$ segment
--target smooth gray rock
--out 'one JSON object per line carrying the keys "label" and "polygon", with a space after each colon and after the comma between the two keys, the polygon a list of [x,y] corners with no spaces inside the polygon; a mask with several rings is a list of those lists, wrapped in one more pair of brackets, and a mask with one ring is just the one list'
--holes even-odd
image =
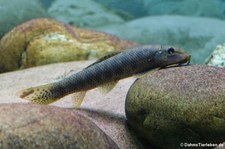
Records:
{"label": "smooth gray rock", "polygon": [[197,0],[123,0],[123,3],[121,3],[121,0],[94,0],[109,8],[114,11],[121,12],[123,12],[123,14],[127,14],[133,17],[134,18],[139,18],[144,16],[167,15],[176,15],[195,16],[210,17],[214,18],[225,19],[225,1],[219,0],[203,0],[205,1]]}
{"label": "smooth gray rock", "polygon": [[137,80],[131,87],[127,95],[125,107],[127,119],[129,123],[132,127],[139,135],[158,148],[183,148],[182,143],[211,143],[218,144],[224,142],[225,134],[225,69],[203,65],[190,65],[192,66],[177,67],[165,69],[162,69],[152,74]]}
{"label": "smooth gray rock", "polygon": [[172,15],[176,15],[195,16],[209,17],[214,18],[225,19],[225,1],[221,0],[203,0],[205,1],[197,0],[168,0],[170,1],[162,0],[156,0],[158,1],[152,0],[142,0],[145,1],[145,7],[150,9],[147,9],[148,13],[148,15],[168,15],[168,14]]}
{"label": "smooth gray rock", "polygon": [[11,30],[14,27],[24,22],[35,18],[48,17],[49,17],[48,13],[47,12],[39,1],[40,0],[31,0],[33,1],[27,0],[0,0],[0,25],[0,38],[7,32]]}
{"label": "smooth gray rock", "polygon": [[49,8],[51,5],[55,0],[40,0],[44,5],[46,8]]}
{"label": "smooth gray rock", "polygon": [[204,63],[205,59],[209,56],[214,48],[219,44],[224,43],[225,35],[225,22],[220,20],[208,18],[193,17],[177,16],[156,16],[152,17],[147,17],[139,19],[134,20],[123,24],[118,25],[114,25],[97,28],[98,31],[103,31],[117,36],[123,39],[127,39],[141,43],[146,44],[159,44],[172,45],[183,48],[192,55],[192,63]]}
{"label": "smooth gray rock", "polygon": [[124,21],[123,19],[112,12],[108,9],[101,5],[91,0],[74,1],[72,0],[56,0],[56,1],[52,3],[51,7],[48,10],[49,14],[54,18],[65,23],[85,28],[89,28],[96,27],[108,24],[121,23],[125,22]]}
{"label": "smooth gray rock", "polygon": [[120,1],[122,0],[93,0],[101,4],[115,12],[117,12],[122,17],[127,17],[131,19],[132,18],[136,18],[148,15],[148,9],[145,4],[144,0],[123,0],[123,2]]}

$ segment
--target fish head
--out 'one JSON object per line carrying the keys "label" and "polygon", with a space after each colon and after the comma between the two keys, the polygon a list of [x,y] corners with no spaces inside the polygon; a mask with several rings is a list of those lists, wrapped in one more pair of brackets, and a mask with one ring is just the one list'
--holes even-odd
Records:
{"label": "fish head", "polygon": [[165,67],[177,65],[181,65],[187,63],[187,65],[189,64],[191,59],[191,55],[190,55],[182,50],[183,49],[179,49],[174,47],[161,47],[160,49],[156,51],[154,57],[160,67]]}

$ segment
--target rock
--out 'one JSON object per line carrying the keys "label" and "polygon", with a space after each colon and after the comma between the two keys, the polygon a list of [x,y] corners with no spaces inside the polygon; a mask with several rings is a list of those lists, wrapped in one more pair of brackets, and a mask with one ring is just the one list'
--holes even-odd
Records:
{"label": "rock", "polygon": [[45,7],[49,8],[51,5],[55,0],[40,0],[43,4]]}
{"label": "rock", "polygon": [[177,67],[165,69],[162,69],[152,74],[138,80],[133,84],[129,90],[126,100],[125,108],[128,121],[132,127],[140,136],[145,138],[150,143],[157,147],[166,148],[179,148],[181,143],[216,143],[218,144],[224,141],[225,135],[225,83],[224,85],[225,77],[225,69],[203,65],[190,65],[192,66]]}
{"label": "rock", "polygon": [[[99,110],[92,110],[82,109],[80,112],[80,113],[89,118],[100,128],[109,136],[111,137],[113,141],[115,141],[119,148],[124,149],[144,149],[144,147],[137,139],[132,132],[128,129],[126,121],[123,117],[119,117],[114,114],[107,112],[102,112]],[[150,148],[148,147],[148,149],[152,149]]]}
{"label": "rock", "polygon": [[[134,135],[129,131],[126,124],[125,109],[125,99],[128,89],[135,79],[136,78],[128,78],[118,82],[116,86],[111,92],[106,95],[102,95],[97,89],[90,90],[86,95],[81,108],[80,114],[83,114],[89,118],[111,138],[120,148],[127,149],[133,148],[135,149],[141,146],[136,140]],[[65,63],[53,64],[31,68],[18,71],[4,73],[0,74],[0,96],[1,98],[0,103],[27,103],[27,101],[19,98],[16,93],[22,89],[26,88],[56,81],[74,73],[84,68],[94,61],[83,61],[81,62],[71,62]],[[72,96],[69,95],[54,103],[50,105],[63,108],[73,108]]]}
{"label": "rock", "polygon": [[211,53],[214,47],[219,44],[224,43],[225,35],[225,22],[220,20],[215,19],[195,17],[175,16],[155,16],[153,17],[147,17],[139,19],[134,20],[120,25],[114,25],[97,28],[95,29],[97,30],[109,33],[110,34],[115,35],[123,39],[127,39],[133,41],[145,44],[159,44],[172,45],[183,48],[192,55],[192,63],[204,63],[204,61]]}
{"label": "rock", "polygon": [[208,64],[210,66],[225,67],[225,44],[221,45],[218,45],[213,51],[210,57],[206,60],[206,64]]}
{"label": "rock", "polygon": [[74,1],[68,0],[56,0],[51,6],[48,10],[49,14],[54,18],[69,24],[78,26],[84,28],[88,28],[97,27],[108,24],[119,24],[124,22],[124,20],[120,17],[115,14],[108,9],[101,5],[91,0]]}
{"label": "rock", "polygon": [[145,2],[145,8],[151,8],[146,10],[149,12],[146,14],[151,15],[169,15],[167,14],[173,15],[177,15],[196,16],[200,16],[205,17],[216,18],[224,20],[225,18],[224,14],[225,10],[225,5],[224,1],[219,0],[215,0],[211,1],[210,0],[203,2],[199,1],[197,2],[194,0],[180,0],[182,1],[172,0],[168,1],[160,0],[156,2],[155,0],[144,0]]}
{"label": "rock", "polygon": [[37,0],[32,1],[28,0],[19,0],[21,1],[15,0],[0,0],[0,23],[0,38],[6,33],[16,26],[22,23],[23,22],[36,18],[43,18],[50,17],[48,14],[48,13],[43,7],[41,3]]}
{"label": "rock", "polygon": [[120,0],[107,1],[103,0],[93,0],[99,3],[108,8],[109,8],[118,14],[122,17],[129,18],[136,18],[146,16],[148,15],[148,9],[150,9],[146,7],[145,2],[144,0],[123,0],[123,2],[122,4]]}
{"label": "rock", "polygon": [[127,14],[133,17],[134,18],[138,18],[146,16],[150,16],[169,15],[177,15],[194,16],[198,16],[214,18],[218,18],[224,20],[225,18],[224,14],[225,10],[225,5],[224,1],[218,0],[214,0],[212,1],[208,0],[205,2],[199,2],[201,1],[196,2],[195,0],[179,0],[181,1],[173,0],[168,1],[162,0],[157,0],[159,1],[151,0],[124,0],[122,4],[120,0],[107,1],[103,0],[94,0],[107,7],[117,12],[122,12],[122,17],[124,15],[123,14]]}
{"label": "rock", "polygon": [[50,19],[36,19],[25,23],[15,28],[8,33],[1,39],[0,44],[0,72],[12,71],[14,70],[52,63],[79,60],[95,59],[104,55],[109,52],[119,51],[121,50],[135,45],[134,43],[122,40],[104,33],[96,32],[73,27]]}
{"label": "rock", "polygon": [[0,107],[1,114],[0,117],[0,123],[1,131],[0,135],[1,145],[2,148],[53,148],[72,148],[103,148],[101,149],[110,148],[114,149],[118,147],[107,135],[92,122],[88,119],[75,110],[70,110],[58,108],[51,106],[43,106],[28,104],[1,104]]}

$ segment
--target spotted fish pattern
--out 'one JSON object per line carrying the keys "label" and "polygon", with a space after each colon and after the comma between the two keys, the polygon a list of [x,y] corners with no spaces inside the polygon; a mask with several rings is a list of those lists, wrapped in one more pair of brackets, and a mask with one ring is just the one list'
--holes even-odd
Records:
{"label": "spotted fish pattern", "polygon": [[69,94],[74,93],[80,93],[81,99],[77,100],[80,107],[80,103],[81,104],[86,91],[103,85],[111,82],[115,82],[121,79],[129,77],[140,73],[144,73],[148,71],[152,70],[156,68],[162,68],[176,64],[177,65],[186,63],[190,61],[190,55],[184,52],[182,52],[178,49],[173,47],[154,45],[156,46],[149,45],[141,46],[125,50],[119,53],[106,56],[97,61],[81,71],[63,79],[59,81],[44,85],[35,87],[28,88],[23,90],[18,93],[20,97],[28,100],[34,103],[45,104],[49,104],[56,101],[61,98]]}

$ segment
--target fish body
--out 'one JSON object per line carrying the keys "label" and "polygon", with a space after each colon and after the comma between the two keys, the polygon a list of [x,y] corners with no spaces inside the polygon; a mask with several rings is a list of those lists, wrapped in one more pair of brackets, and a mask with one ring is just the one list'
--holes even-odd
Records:
{"label": "fish body", "polygon": [[[44,104],[48,104],[54,102],[63,97],[69,94],[77,92],[83,92],[111,82],[115,82],[121,79],[129,77],[136,74],[143,73],[150,70],[157,68],[162,68],[171,65],[178,64],[182,64],[190,61],[190,57],[187,53],[181,52],[172,47],[154,46],[142,46],[126,50],[113,56],[104,58],[98,61],[79,72],[72,75],[61,80],[60,81],[36,87],[33,87],[20,91],[19,96],[22,98],[27,99],[35,103]],[[80,105],[83,99],[80,99],[79,103]]]}

